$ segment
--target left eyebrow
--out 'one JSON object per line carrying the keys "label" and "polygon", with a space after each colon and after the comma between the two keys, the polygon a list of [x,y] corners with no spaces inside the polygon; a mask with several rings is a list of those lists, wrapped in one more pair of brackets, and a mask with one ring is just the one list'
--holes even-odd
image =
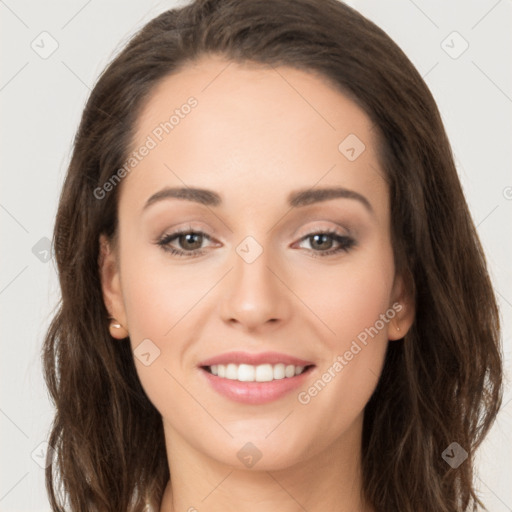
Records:
{"label": "left eyebrow", "polygon": [[304,189],[295,191],[289,194],[288,199],[288,203],[293,207],[302,207],[314,203],[339,198],[343,198],[356,200],[363,204],[368,211],[373,214],[374,212],[373,207],[366,197],[359,193],[342,187],[328,187],[330,188],[310,189]]}

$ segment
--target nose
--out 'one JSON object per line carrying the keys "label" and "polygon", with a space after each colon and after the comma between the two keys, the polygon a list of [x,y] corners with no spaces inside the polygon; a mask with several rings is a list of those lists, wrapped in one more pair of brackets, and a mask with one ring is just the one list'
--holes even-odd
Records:
{"label": "nose", "polygon": [[271,262],[265,250],[251,263],[236,254],[234,258],[234,267],[224,281],[221,294],[220,313],[223,321],[243,330],[252,331],[267,329],[271,326],[276,327],[286,322],[290,318],[292,294],[287,286],[286,278],[275,264]]}

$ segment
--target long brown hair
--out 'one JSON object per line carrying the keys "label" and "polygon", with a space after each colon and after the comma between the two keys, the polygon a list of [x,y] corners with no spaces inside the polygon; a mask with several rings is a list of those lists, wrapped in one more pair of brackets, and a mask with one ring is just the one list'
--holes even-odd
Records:
{"label": "long brown hair", "polygon": [[[147,499],[159,506],[169,474],[161,416],[149,400],[138,379],[129,343],[117,341],[110,336],[108,314],[103,299],[98,267],[99,234],[116,237],[119,186],[99,200],[94,191],[105,184],[127,159],[140,109],[159,81],[200,56],[213,53],[235,62],[251,61],[273,66],[285,65],[319,74],[362,107],[379,132],[379,159],[390,189],[393,244],[397,271],[410,276],[415,302],[416,317],[410,332],[401,340],[390,343],[380,381],[365,410],[362,448],[364,497],[377,511],[444,512],[475,510],[481,505],[473,485],[474,453],[494,421],[501,402],[502,372],[498,311],[483,252],[462,191],[449,144],[435,101],[415,67],[385,32],[351,8],[336,0],[196,0],[192,4],[165,12],[144,26],[103,72],[88,99],[74,143],[73,153],[61,194],[53,238],[62,298],[43,345],[43,360],[46,383],[57,410],[48,443],[56,450],[56,458],[46,471],[46,485],[53,510],[92,511],[142,511]],[[455,441],[469,454],[456,470],[441,455]]]}

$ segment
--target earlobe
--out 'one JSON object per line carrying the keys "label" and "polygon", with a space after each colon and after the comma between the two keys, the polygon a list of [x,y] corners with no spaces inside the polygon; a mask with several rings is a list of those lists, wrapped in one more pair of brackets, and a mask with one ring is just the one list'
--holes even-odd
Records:
{"label": "earlobe", "polygon": [[411,275],[406,278],[402,276],[397,276],[394,284],[392,298],[392,308],[395,312],[395,316],[389,325],[388,336],[388,340],[396,340],[404,338],[407,333],[410,329],[413,323],[415,315],[413,285],[412,287]]}
{"label": "earlobe", "polygon": [[128,336],[128,329],[126,319],[119,271],[116,252],[113,248],[111,243],[104,234],[100,234],[99,245],[98,268],[101,282],[103,298],[105,305],[111,319],[109,327],[110,333],[114,338],[123,339]]}
{"label": "earlobe", "polygon": [[110,320],[109,330],[112,337],[119,339],[124,339],[128,337],[128,333],[127,329],[120,324],[116,319],[111,317]]}
{"label": "earlobe", "polygon": [[[403,338],[407,332],[409,326],[405,329],[404,323],[401,319],[401,314],[404,310],[402,303],[402,307],[399,313],[397,313],[393,320],[390,322],[388,330],[388,339],[392,341],[393,340],[397,340]],[[396,302],[393,304],[397,304]]]}

